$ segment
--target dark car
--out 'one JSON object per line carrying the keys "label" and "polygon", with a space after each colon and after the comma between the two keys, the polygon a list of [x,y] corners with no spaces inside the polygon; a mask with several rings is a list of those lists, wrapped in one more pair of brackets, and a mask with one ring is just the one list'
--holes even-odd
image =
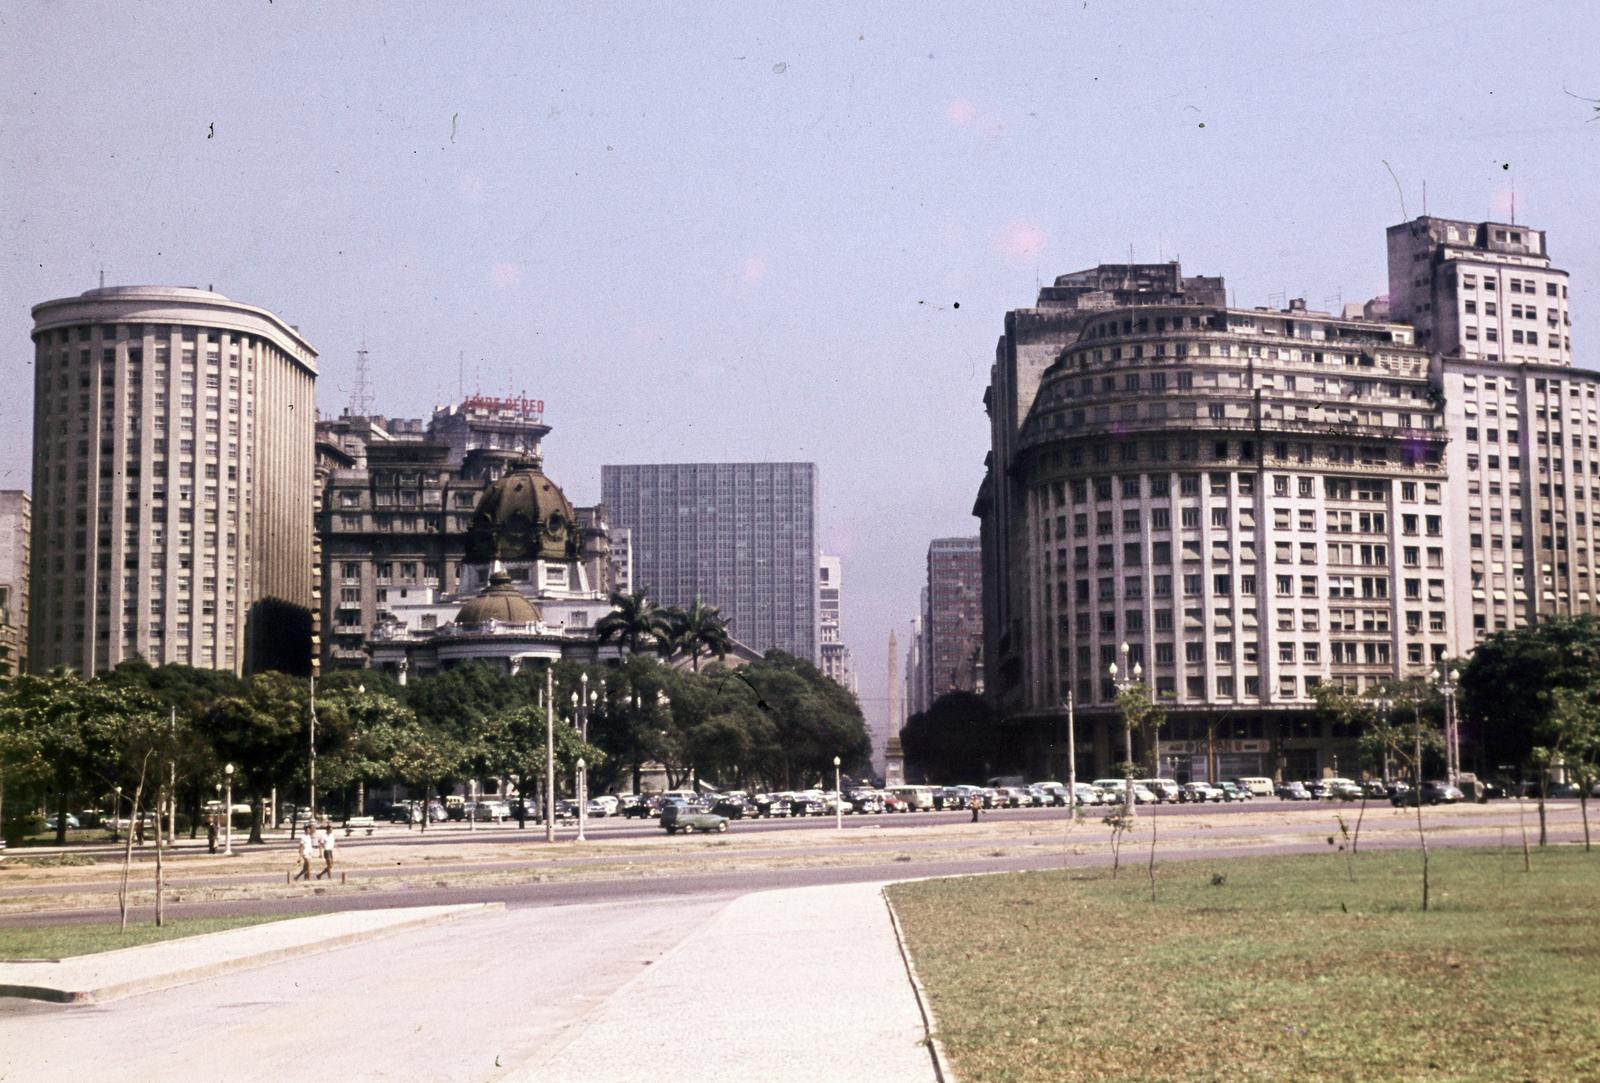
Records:
{"label": "dark car", "polygon": [[1463,801],[1463,795],[1460,789],[1443,781],[1424,780],[1418,789],[1407,788],[1391,795],[1391,803],[1397,807],[1404,805],[1415,806],[1419,802],[1430,805],[1437,805],[1443,803],[1457,803]]}
{"label": "dark car", "polygon": [[1283,783],[1276,788],[1275,793],[1281,800],[1310,800],[1311,796],[1306,787],[1297,781]]}
{"label": "dark car", "polygon": [[822,800],[802,795],[794,798],[791,802],[791,815],[797,817],[810,815],[819,816],[824,815],[825,809]]}
{"label": "dark car", "polygon": [[726,817],[711,813],[693,811],[685,803],[670,802],[663,804],[660,819],[660,824],[668,834],[701,832],[726,832],[728,821]]}
{"label": "dark car", "polygon": [[710,811],[714,814],[730,819],[742,819],[748,814],[753,816],[755,814],[752,808],[744,799],[732,796],[726,796],[714,802]]}

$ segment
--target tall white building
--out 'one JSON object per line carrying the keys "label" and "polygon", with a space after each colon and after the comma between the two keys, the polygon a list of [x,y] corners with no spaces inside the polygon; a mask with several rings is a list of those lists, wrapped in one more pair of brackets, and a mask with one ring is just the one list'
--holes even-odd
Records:
{"label": "tall white building", "polygon": [[134,286],[101,288],[34,306],[34,519],[30,666],[40,671],[62,664],[92,675],[133,657],[239,671],[261,668],[309,669],[311,642],[315,351],[295,328],[271,312],[200,289]]}
{"label": "tall white building", "polygon": [[838,556],[824,555],[820,558],[818,576],[820,663],[822,673],[853,693],[857,693],[857,682],[849,649],[841,640],[840,600],[842,585],[842,562]]}

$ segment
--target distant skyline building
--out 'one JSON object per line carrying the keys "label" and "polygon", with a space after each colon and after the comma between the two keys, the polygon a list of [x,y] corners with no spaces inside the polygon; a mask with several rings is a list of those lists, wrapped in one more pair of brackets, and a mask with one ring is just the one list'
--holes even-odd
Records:
{"label": "distant skyline building", "polygon": [[841,612],[842,562],[838,556],[823,555],[820,560],[818,584],[819,594],[819,628],[821,661],[819,667],[824,674],[853,694],[857,692],[857,679],[853,667],[850,649],[841,641]]}
{"label": "distant skyline building", "polygon": [[634,590],[647,589],[658,604],[688,608],[697,599],[719,607],[733,637],[759,653],[774,647],[819,664],[818,544],[816,518],[818,476],[813,462],[606,465],[602,467],[602,500],[610,512],[612,525],[631,532]]}
{"label": "distant skyline building", "polygon": [[922,710],[947,691],[983,691],[982,662],[982,553],[980,539],[976,536],[934,539],[927,550],[927,576],[922,619]]}
{"label": "distant skyline building", "polygon": [[42,671],[61,664],[91,676],[132,658],[243,672],[269,667],[304,673],[310,665],[316,352],[298,330],[270,311],[207,290],[158,286],[105,287],[34,305],[33,538],[30,617],[30,667]]}
{"label": "distant skyline building", "polygon": [[881,734],[873,733],[872,762],[877,773],[881,776],[885,770],[888,739],[898,736],[906,721],[904,696],[900,672],[900,653],[895,632],[891,629],[888,634],[887,655],[887,704],[886,723]]}
{"label": "distant skyline building", "polygon": [[21,490],[0,490],[0,678],[28,672],[28,651],[27,632],[29,621],[31,524],[31,498]]}

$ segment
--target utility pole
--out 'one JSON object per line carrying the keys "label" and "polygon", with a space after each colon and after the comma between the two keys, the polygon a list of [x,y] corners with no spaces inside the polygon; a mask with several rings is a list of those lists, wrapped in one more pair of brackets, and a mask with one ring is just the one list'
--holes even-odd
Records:
{"label": "utility pole", "polygon": [[555,803],[555,763],[553,746],[554,740],[554,704],[553,663],[547,663],[545,697],[547,762],[546,770],[545,819],[547,843],[555,843],[554,807]]}

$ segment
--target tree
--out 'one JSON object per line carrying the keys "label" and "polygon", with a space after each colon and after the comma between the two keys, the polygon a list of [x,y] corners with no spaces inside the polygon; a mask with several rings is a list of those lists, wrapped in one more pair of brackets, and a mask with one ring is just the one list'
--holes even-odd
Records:
{"label": "tree", "polygon": [[1423,820],[1421,790],[1425,755],[1442,747],[1442,739],[1438,731],[1427,721],[1424,707],[1438,694],[1436,688],[1423,678],[1406,678],[1382,685],[1383,696],[1393,696],[1390,709],[1379,716],[1359,742],[1364,755],[1392,761],[1410,776],[1422,859],[1422,911],[1430,908],[1430,860]]}
{"label": "tree", "polygon": [[671,639],[672,630],[666,612],[648,597],[648,587],[632,593],[613,592],[609,598],[615,609],[599,620],[595,626],[598,643],[604,644],[615,641],[620,643],[635,655]]}
{"label": "tree", "polygon": [[690,656],[692,671],[699,673],[698,657],[702,651],[722,661],[734,648],[734,642],[717,607],[705,605],[697,595],[693,604],[686,610],[673,608],[666,610],[669,631],[663,642],[669,647],[664,653],[668,656],[678,653],[686,653]]}
{"label": "tree", "polygon": [[[499,777],[515,777],[522,781],[518,788],[525,794],[533,790],[527,783],[542,779],[546,766],[546,743],[547,729],[545,712],[537,706],[523,705],[510,708],[491,718],[474,751],[484,771]],[[550,729],[554,733],[555,771],[559,780],[573,777],[578,759],[582,758],[591,772],[604,769],[607,757],[603,750],[582,740],[580,735],[572,726],[559,722]]]}
{"label": "tree", "polygon": [[935,783],[952,784],[985,778],[990,769],[1003,773],[1022,764],[1019,758],[1009,758],[1012,752],[1021,753],[1015,743],[998,741],[998,725],[993,709],[985,698],[972,692],[954,691],[939,696],[926,710],[912,715],[899,734],[911,776]]}
{"label": "tree", "polygon": [[1547,619],[1532,627],[1493,633],[1480,644],[1463,667],[1460,680],[1462,718],[1471,722],[1476,732],[1479,757],[1485,765],[1529,764],[1534,746],[1543,744],[1553,691],[1564,687],[1586,693],[1600,680],[1600,619],[1590,616]]}
{"label": "tree", "polygon": [[[1546,805],[1550,773],[1557,765],[1576,761],[1579,776],[1586,774],[1583,763],[1600,737],[1600,686],[1592,690],[1579,691],[1573,688],[1554,688],[1549,695],[1549,708],[1536,734],[1543,742],[1532,749],[1532,760],[1539,772],[1539,846],[1547,845]],[[1587,784],[1580,787],[1587,849]]]}
{"label": "tree", "polygon": [[246,682],[238,695],[226,696],[212,703],[198,725],[220,760],[235,764],[237,780],[249,796],[252,809],[249,843],[262,843],[262,800],[271,787],[302,776],[309,749],[308,687],[303,681],[275,671],[256,673]]}

